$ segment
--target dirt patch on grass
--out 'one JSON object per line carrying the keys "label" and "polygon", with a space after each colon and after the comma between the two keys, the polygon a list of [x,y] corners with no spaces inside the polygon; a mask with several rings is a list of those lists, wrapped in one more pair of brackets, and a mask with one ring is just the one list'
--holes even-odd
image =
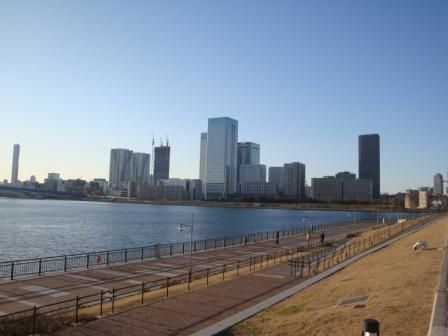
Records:
{"label": "dirt patch on grass", "polygon": [[[302,335],[306,336],[323,335],[360,335],[362,319],[370,317],[378,319],[381,323],[381,335],[410,335],[421,336],[427,333],[432,309],[432,305],[438,279],[443,246],[448,227],[448,218],[444,217],[433,224],[388,247],[358,261],[340,272],[244,322],[227,331],[227,335]],[[366,302],[344,306],[337,306],[339,301],[365,295],[371,296]],[[416,252],[412,250],[412,245],[419,239],[427,240],[432,249]]]}

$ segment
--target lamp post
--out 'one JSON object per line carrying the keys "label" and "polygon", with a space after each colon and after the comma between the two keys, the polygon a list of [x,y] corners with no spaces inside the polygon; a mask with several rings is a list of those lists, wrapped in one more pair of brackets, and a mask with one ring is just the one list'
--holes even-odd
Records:
{"label": "lamp post", "polygon": [[309,231],[314,226],[313,217],[313,212],[311,212],[309,216],[304,216],[302,217],[302,221],[305,222],[307,220],[311,221],[308,223]]}
{"label": "lamp post", "polygon": [[311,216],[306,216],[302,217],[302,221],[310,220],[312,222],[308,224],[308,226],[306,238],[308,247],[310,246],[311,234],[311,233],[313,230],[313,217],[311,212]]}
{"label": "lamp post", "polygon": [[189,273],[190,279],[191,281],[192,263],[192,249],[193,244],[192,243],[193,239],[194,223],[194,214],[192,214],[191,219],[191,224],[180,224],[178,228],[180,232],[186,231],[185,230],[185,228],[188,227],[190,228],[190,252],[189,269]]}

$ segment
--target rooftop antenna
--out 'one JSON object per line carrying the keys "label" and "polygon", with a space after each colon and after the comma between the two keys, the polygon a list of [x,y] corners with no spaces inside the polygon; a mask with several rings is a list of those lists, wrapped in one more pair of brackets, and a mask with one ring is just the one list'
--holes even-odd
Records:
{"label": "rooftop antenna", "polygon": [[169,142],[168,135],[166,135],[166,146],[168,147],[169,146]]}

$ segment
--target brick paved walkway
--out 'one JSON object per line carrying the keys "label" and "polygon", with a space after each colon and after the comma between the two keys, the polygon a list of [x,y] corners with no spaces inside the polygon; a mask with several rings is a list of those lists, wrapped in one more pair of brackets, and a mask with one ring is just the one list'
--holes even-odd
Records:
{"label": "brick paved walkway", "polygon": [[[188,335],[258,303],[301,281],[301,280],[288,276],[289,268],[284,265],[264,270],[245,276],[173,298],[169,298],[150,305],[137,308],[108,317],[61,331],[56,335],[63,336],[103,336],[108,335],[112,336],[125,335],[129,336],[146,335]],[[278,275],[279,270],[284,275]]]}
{"label": "brick paved walkway", "polygon": [[[93,294],[97,294],[101,291],[110,291],[114,288],[120,288],[140,283],[163,279],[186,273],[189,266],[189,256],[181,255],[156,259],[151,259],[106,267],[102,266],[89,269],[25,279],[9,280],[0,280],[0,315],[31,309],[34,305],[39,306]],[[274,241],[265,241],[247,245],[231,247],[195,253],[193,257],[193,271],[216,267],[245,258],[262,256],[284,249],[289,249],[305,244],[304,236],[292,236],[281,239],[281,246],[275,245]],[[361,223],[355,227],[345,227],[326,231],[328,239],[341,239],[347,232],[365,230],[371,228],[374,224]]]}

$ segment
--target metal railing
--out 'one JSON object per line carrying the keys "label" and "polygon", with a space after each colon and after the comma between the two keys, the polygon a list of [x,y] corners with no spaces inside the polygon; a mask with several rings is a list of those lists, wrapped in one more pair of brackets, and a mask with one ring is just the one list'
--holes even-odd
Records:
{"label": "metal railing", "polygon": [[[20,276],[42,275],[55,272],[65,272],[76,269],[88,269],[92,267],[108,265],[116,263],[126,263],[132,261],[186,254],[190,253],[190,243],[186,241],[184,242],[165,244],[158,244],[142,247],[103,251],[39,258],[0,262],[0,279],[14,279]],[[192,246],[193,252],[198,252],[221,248],[236,246],[274,239],[278,231],[280,238],[297,235],[304,234],[311,228],[303,226],[289,229],[254,233],[246,235],[193,241]],[[358,221],[357,223],[349,222],[345,222],[312,226],[312,231],[319,231],[349,227],[371,221]]]}
{"label": "metal railing", "polygon": [[190,291],[190,284],[197,280],[204,280],[204,286],[208,286],[211,279],[215,281],[224,281],[229,272],[233,272],[235,276],[240,276],[240,272],[244,269],[249,272],[254,272],[270,265],[285,262],[295,255],[297,256],[301,253],[306,253],[306,250],[315,249],[321,245],[317,242],[311,242],[309,247],[300,247],[285,249],[268,254],[240,259],[222,265],[180,274],[175,276],[163,278],[139,284],[118,288],[114,288],[109,291],[101,291],[92,295],[81,296],[45,305],[39,306],[6,315],[0,316],[0,331],[14,330],[15,335],[26,335],[40,333],[51,333],[62,327],[83,321],[89,320],[93,317],[116,312],[118,300],[139,295],[134,301],[143,304],[147,301],[170,297],[170,287],[185,284]]}
{"label": "metal railing", "polygon": [[290,267],[290,275],[297,277],[310,277],[314,272],[314,274],[318,273],[321,267],[322,271],[332,267],[348,259],[381,243],[386,240],[390,239],[411,228],[423,225],[430,221],[433,218],[426,216],[416,220],[402,223],[397,223],[381,229],[371,235],[362,239],[358,239],[343,245],[336,249],[332,248],[324,248],[318,251],[302,256],[291,259],[288,263]]}

